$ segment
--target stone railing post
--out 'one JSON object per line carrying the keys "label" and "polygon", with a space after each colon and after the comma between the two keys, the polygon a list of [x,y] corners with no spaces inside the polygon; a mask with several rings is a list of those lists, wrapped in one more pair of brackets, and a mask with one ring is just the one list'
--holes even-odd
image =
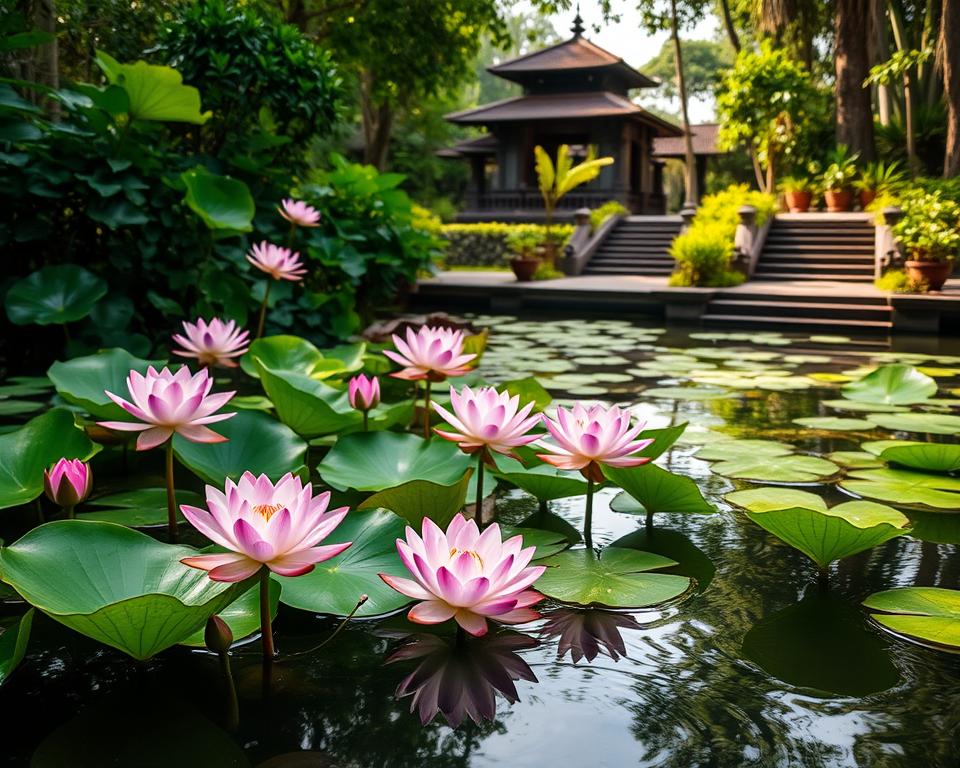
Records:
{"label": "stone railing post", "polygon": [[682,219],[681,233],[687,231],[690,227],[696,214],[696,208],[694,204],[688,201],[684,203],[684,204],[679,213]]}
{"label": "stone railing post", "polygon": [[875,278],[880,278],[888,268],[901,266],[904,260],[904,256],[891,228],[902,218],[902,211],[897,205],[883,208],[881,222],[875,224]]}
{"label": "stone railing post", "polygon": [[749,205],[743,205],[738,210],[739,221],[735,232],[734,245],[734,267],[748,276],[752,274],[755,261],[758,256],[758,229],[756,224],[757,214],[757,209]]}
{"label": "stone railing post", "polygon": [[558,269],[568,275],[579,274],[577,257],[591,240],[592,232],[590,221],[591,210],[587,208],[579,208],[574,213],[574,222],[575,228],[558,262]]}

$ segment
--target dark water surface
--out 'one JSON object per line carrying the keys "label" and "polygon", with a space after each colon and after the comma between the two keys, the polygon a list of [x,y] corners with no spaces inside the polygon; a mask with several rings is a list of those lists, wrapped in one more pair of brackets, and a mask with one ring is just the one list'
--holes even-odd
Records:
{"label": "dark water surface", "polygon": [[[801,450],[823,454],[891,436],[886,432],[828,433],[799,428],[792,418],[837,414],[819,403],[841,397],[837,385],[808,380],[807,373],[839,373],[897,359],[943,369],[960,367],[960,349],[953,341],[897,340],[895,352],[885,342],[748,334],[742,338],[692,338],[686,331],[645,328],[617,320],[575,321],[482,317],[495,331],[481,371],[495,382],[535,372],[563,399],[601,399],[629,404],[654,427],[689,420],[688,437],[659,462],[694,479],[720,512],[711,516],[657,516],[649,532],[642,517],[609,510],[615,490],[600,491],[594,517],[595,543],[603,546],[630,535],[626,544],[668,555],[699,582],[695,594],[662,609],[630,612],[586,611],[545,604],[543,620],[458,646],[452,635],[422,635],[401,616],[351,623],[320,650],[338,622],[282,608],[275,625],[281,657],[265,690],[256,641],[235,649],[233,663],[239,691],[240,727],[231,730],[218,662],[206,653],[175,648],[139,665],[37,616],[28,656],[0,694],[4,742],[1,764],[13,766],[96,768],[103,766],[228,766],[374,768],[540,768],[544,766],[955,766],[960,765],[960,657],[906,643],[871,626],[859,602],[872,592],[910,584],[960,588],[960,516],[936,515],[934,542],[905,536],[834,566],[828,594],[817,590],[815,568],[803,555],[780,543],[722,500],[726,492],[759,484],[725,479],[692,455],[710,431],[794,442]],[[750,371],[763,385],[711,400],[645,397],[641,389],[676,385],[718,369]],[[537,511],[537,503],[517,490],[502,489],[496,506],[502,521],[517,522]],[[583,498],[551,502],[551,512],[580,527]],[[495,718],[476,724],[468,716],[490,711],[492,685],[517,696],[513,704],[497,696]],[[460,724],[455,730],[439,715],[422,727],[420,713],[433,716],[438,701]],[[843,494],[831,485],[805,486],[836,501]],[[941,375],[941,392],[960,387],[960,376]],[[749,354],[711,359],[710,350],[737,349]],[[407,692],[421,686],[418,696],[395,697],[403,681]]]}

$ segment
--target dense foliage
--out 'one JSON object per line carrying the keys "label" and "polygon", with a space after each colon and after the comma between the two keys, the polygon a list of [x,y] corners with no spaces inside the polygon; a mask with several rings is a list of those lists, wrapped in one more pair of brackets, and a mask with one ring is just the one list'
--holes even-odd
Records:
{"label": "dense foliage", "polygon": [[[543,225],[533,224],[511,224],[499,222],[488,223],[460,223],[443,225],[441,235],[447,243],[444,258],[445,266],[493,266],[506,264],[514,250],[511,246],[511,237],[518,235],[530,238],[540,245],[546,236],[546,229]],[[553,236],[565,243],[573,231],[573,225],[553,225]]]}

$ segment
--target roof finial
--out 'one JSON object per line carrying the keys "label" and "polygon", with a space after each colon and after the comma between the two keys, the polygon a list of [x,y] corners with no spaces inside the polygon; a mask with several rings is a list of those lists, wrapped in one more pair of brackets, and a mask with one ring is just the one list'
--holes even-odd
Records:
{"label": "roof finial", "polygon": [[579,3],[577,3],[576,10],[576,14],[573,25],[571,28],[575,38],[579,38],[582,34],[584,30],[583,21],[580,15],[579,7]]}

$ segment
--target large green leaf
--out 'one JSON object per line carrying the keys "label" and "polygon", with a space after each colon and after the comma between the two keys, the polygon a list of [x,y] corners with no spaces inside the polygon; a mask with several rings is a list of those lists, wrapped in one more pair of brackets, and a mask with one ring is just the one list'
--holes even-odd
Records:
{"label": "large green leaf", "polygon": [[795,448],[791,445],[773,441],[754,439],[738,439],[736,440],[723,440],[717,443],[703,447],[696,452],[695,457],[708,461],[722,461],[748,459],[771,459],[792,454]]}
{"label": "large green leaf", "polygon": [[532,401],[534,403],[533,412],[540,412],[546,409],[552,401],[552,397],[534,376],[530,376],[525,378],[503,382],[497,389],[519,397],[521,407]]}
{"label": "large green leaf", "polygon": [[82,267],[70,264],[45,267],[14,283],[6,294],[5,301],[7,315],[10,321],[17,325],[37,324],[42,325],[70,323],[82,319],[90,313],[97,301],[107,293],[107,284],[101,279]]}
{"label": "large green leaf", "polygon": [[381,491],[415,480],[426,480],[443,485],[458,483],[473,464],[472,458],[461,452],[453,443],[438,439],[427,441],[415,435],[385,432],[351,434],[340,438],[317,468],[324,482],[339,490]]}
{"label": "large green leaf", "polygon": [[651,553],[676,561],[676,565],[664,570],[664,572],[690,577],[696,580],[697,591],[702,592],[711,584],[716,568],[708,556],[694,544],[690,538],[683,533],[668,528],[644,526],[612,542],[609,546],[615,548],[629,548]]}
{"label": "large green leaf", "polygon": [[144,374],[149,366],[160,368],[165,361],[155,360],[145,360],[132,356],[125,349],[113,348],[88,356],[75,358],[66,362],[56,361],[48,371],[48,376],[55,386],[59,395],[68,402],[82,408],[97,419],[128,420],[129,415],[106,396],[105,389],[123,397],[128,397],[126,378],[132,369]]}
{"label": "large green leaf", "polygon": [[[91,499],[83,506],[83,511],[78,512],[78,519],[92,521],[111,522],[131,527],[143,527],[164,526],[168,525],[167,493],[164,487],[131,489]],[[204,499],[199,494],[189,490],[177,489],[175,494],[178,506],[177,517],[182,522],[183,518],[179,511],[179,504],[204,507]]]}
{"label": "large green leaf", "polygon": [[568,550],[541,562],[549,568],[536,582],[535,588],[547,596],[559,601],[586,606],[603,606],[619,608],[638,608],[656,605],[669,601],[685,593],[691,586],[690,578],[681,576],[648,572],[676,565],[675,561],[651,553],[613,547],[606,547],[599,556],[592,549]]}
{"label": "large green leaf", "polygon": [[366,509],[381,508],[390,510],[403,519],[415,529],[420,530],[423,519],[427,517],[444,529],[458,512],[463,508],[467,495],[471,488],[470,482],[472,471],[468,470],[459,481],[449,485],[439,484],[424,480],[414,480],[375,493],[363,501],[357,508],[361,510]]}
{"label": "large green leaf", "polygon": [[944,510],[960,512],[960,478],[949,476],[923,473],[908,470],[885,469],[851,471],[840,483],[840,487],[854,495],[895,503],[899,505],[919,505]]}
{"label": "large green leaf", "polygon": [[624,490],[642,506],[645,512],[658,513],[712,514],[717,510],[703,498],[696,483],[689,478],[671,473],[653,464],[647,464],[631,468],[604,467],[603,471],[607,479]]}
{"label": "large green leaf", "polygon": [[280,420],[301,436],[308,438],[331,434],[352,428],[359,428],[362,423],[362,415],[350,406],[347,393],[336,389],[303,373],[272,369],[261,360],[256,360],[262,386],[274,405]]}
{"label": "large green leaf", "polygon": [[497,467],[495,474],[509,483],[525,491],[540,500],[546,501],[574,496],[585,495],[587,486],[586,481],[579,472],[560,470],[548,464],[538,463],[527,466],[516,460],[502,455],[496,455],[495,460]]}
{"label": "large green leaf", "polygon": [[245,373],[256,378],[260,378],[255,359],[259,358],[265,366],[276,372],[291,371],[304,374],[318,380],[362,368],[362,355],[356,367],[337,357],[326,357],[322,351],[305,339],[290,335],[277,335],[258,339],[253,342],[248,351],[241,359],[240,364]]}
{"label": "large green leaf", "polygon": [[712,471],[725,477],[764,481],[791,483],[806,483],[822,481],[836,474],[840,469],[837,465],[823,458],[803,455],[789,455],[775,458],[768,457],[745,458],[717,462],[711,466]]}
{"label": "large green leaf", "polygon": [[929,587],[910,587],[889,590],[872,594],[862,604],[876,613],[871,613],[871,617],[880,624],[895,633],[960,654],[960,590]]}
{"label": "large green leaf", "polygon": [[826,510],[795,507],[757,512],[747,511],[747,515],[756,523],[789,545],[804,553],[821,568],[826,568],[832,562],[868,549],[908,532],[909,520],[897,510],[887,506],[865,501],[855,501],[841,504]]}
{"label": "large green leaf", "polygon": [[0,687],[6,681],[22,660],[25,654],[30,635],[34,613],[34,609],[32,608],[25,613],[4,626],[0,627]]}
{"label": "large green leaf", "polygon": [[349,548],[333,559],[320,563],[308,574],[291,578],[274,576],[282,585],[281,602],[292,607],[317,613],[345,616],[353,610],[361,596],[366,594],[368,599],[355,615],[362,616],[373,616],[391,612],[409,603],[410,599],[387,586],[378,575],[382,572],[397,576],[406,575],[406,570],[396,550],[396,540],[404,536],[405,522],[391,512],[384,510],[351,511],[324,544],[352,542]]}
{"label": "large green leaf", "polygon": [[522,538],[524,548],[531,546],[535,547],[534,560],[538,560],[550,557],[559,553],[568,548],[572,544],[566,533],[523,526],[515,526],[501,525],[501,535],[503,542],[519,534]]}
{"label": "large green leaf", "polygon": [[804,417],[795,419],[794,418],[793,423],[812,429],[831,431],[865,431],[873,429],[876,425],[872,422],[865,419],[833,417]]}
{"label": "large green leaf", "polygon": [[875,455],[883,460],[915,469],[934,472],[952,472],[960,470],[960,444],[944,443],[930,443],[911,441],[886,440],[865,443],[861,446],[863,450]]}
{"label": "large green leaf", "polygon": [[232,177],[213,174],[201,166],[181,173],[181,179],[186,187],[185,202],[204,222],[210,230],[225,230],[231,232],[249,232],[253,230],[252,221],[255,211],[255,204],[249,189],[245,183]]}
{"label": "large green leaf", "polygon": [[814,510],[827,511],[827,504],[822,497],[810,492],[794,488],[778,487],[764,487],[733,492],[726,495],[725,499],[732,504],[753,512],[761,512],[798,507]]}
{"label": "large green leaf", "polygon": [[211,112],[200,113],[201,104],[199,91],[195,87],[183,85],[181,74],[169,67],[153,65],[141,61],[131,64],[121,64],[102,51],[97,51],[95,59],[110,83],[123,88],[128,98],[128,112],[130,119],[201,124],[205,122],[212,116]]}
{"label": "large green leaf", "polygon": [[164,544],[129,528],[110,523],[67,520],[48,523],[32,530],[12,545],[0,550],[0,568],[3,580],[12,586],[32,605],[68,627],[142,660],[178,643],[203,626],[209,616],[222,610],[250,585],[245,582],[231,585],[212,581],[204,571],[182,565],[179,559],[196,554],[193,548]]}
{"label": "large green leaf", "polygon": [[173,448],[179,461],[205,481],[221,489],[227,476],[236,482],[246,470],[256,475],[265,474],[275,481],[288,472],[295,473],[303,466],[307,445],[288,427],[262,412],[241,410],[232,418],[218,424],[216,431],[228,439],[224,443],[200,443],[188,441],[179,435],[174,435]]}
{"label": "large green leaf", "polygon": [[652,439],[653,443],[634,455],[654,460],[670,449],[683,434],[688,426],[688,421],[683,423],[663,428],[649,429],[644,430],[638,435],[637,440]]}
{"label": "large green leaf", "polygon": [[87,460],[100,450],[100,446],[91,442],[84,431],[75,426],[73,413],[64,408],[55,408],[34,418],[18,429],[0,436],[0,509],[24,504],[38,497],[43,491],[43,472],[61,458]]}
{"label": "large green leaf", "polygon": [[[260,627],[260,584],[255,584],[225,608],[217,614],[230,627],[235,643],[259,631]],[[281,586],[277,580],[271,579],[269,583],[269,598],[271,617],[275,618],[278,611]],[[194,647],[205,647],[205,625],[180,643],[184,645]]]}
{"label": "large green leaf", "polygon": [[900,414],[872,413],[866,417],[880,426],[888,430],[946,435],[960,434],[960,416],[936,413],[904,413]]}
{"label": "large green leaf", "polygon": [[845,386],[843,390],[844,397],[861,402],[891,405],[903,405],[923,402],[937,393],[937,385],[934,379],[918,371],[912,366],[901,364],[891,364],[879,367],[862,378]]}

